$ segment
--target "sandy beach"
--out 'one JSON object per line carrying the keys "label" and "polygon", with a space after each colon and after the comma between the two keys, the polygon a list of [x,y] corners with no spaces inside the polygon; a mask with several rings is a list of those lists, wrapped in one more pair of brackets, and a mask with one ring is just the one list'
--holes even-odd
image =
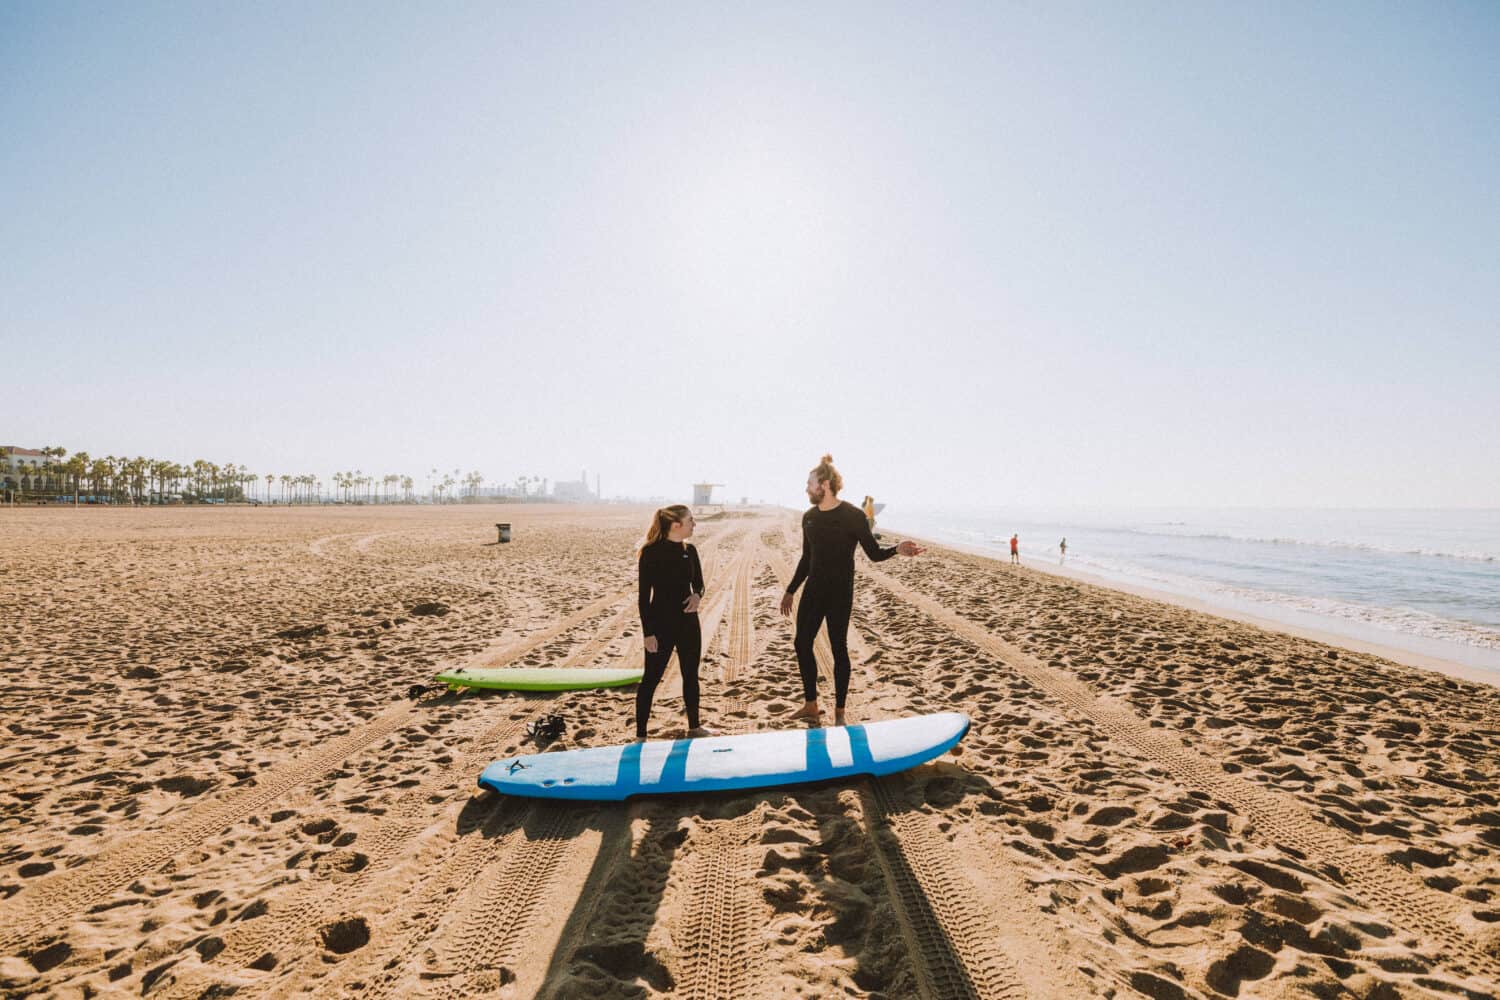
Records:
{"label": "sandy beach", "polygon": [[[525,725],[545,713],[567,717],[559,749],[624,742],[632,729],[631,689],[548,694],[406,692],[452,666],[615,666],[640,660],[632,552],[649,515],[642,507],[515,506],[0,510],[0,725],[0,989],[6,996],[735,998],[1492,997],[1500,990],[1500,689],[1136,595],[948,549],[858,568],[851,723],[955,709],[974,720],[960,753],[892,777],[701,798],[673,797],[610,805],[528,803],[479,791],[474,778],[489,761],[532,749]],[[730,733],[783,728],[800,700],[790,626],[775,610],[800,545],[795,514],[766,508],[702,520],[705,721]],[[682,736],[680,689],[670,682],[656,700],[652,736]],[[496,545],[495,521],[514,524],[514,542]]]}

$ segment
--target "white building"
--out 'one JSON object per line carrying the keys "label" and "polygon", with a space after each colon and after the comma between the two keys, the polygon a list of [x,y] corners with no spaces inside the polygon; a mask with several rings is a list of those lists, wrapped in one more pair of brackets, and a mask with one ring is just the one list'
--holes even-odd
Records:
{"label": "white building", "polygon": [[45,466],[55,461],[41,451],[17,446],[0,446],[0,489],[26,491],[43,489],[45,478],[51,478],[51,485],[60,485],[62,477],[54,470],[49,477],[44,477],[43,470]]}
{"label": "white building", "polygon": [[559,481],[553,484],[552,495],[555,499],[565,502],[593,502],[599,499],[595,491],[591,490],[587,479],[586,472],[582,472],[578,481]]}

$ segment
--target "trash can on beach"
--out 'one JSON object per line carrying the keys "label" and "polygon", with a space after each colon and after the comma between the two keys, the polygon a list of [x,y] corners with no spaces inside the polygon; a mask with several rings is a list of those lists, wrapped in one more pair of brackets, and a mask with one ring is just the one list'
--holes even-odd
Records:
{"label": "trash can on beach", "polygon": [[498,543],[507,543],[511,541],[511,524],[507,522],[495,523],[498,531]]}

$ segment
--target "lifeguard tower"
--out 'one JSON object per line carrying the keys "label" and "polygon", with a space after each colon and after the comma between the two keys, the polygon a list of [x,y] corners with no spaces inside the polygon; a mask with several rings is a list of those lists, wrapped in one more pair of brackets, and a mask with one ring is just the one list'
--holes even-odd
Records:
{"label": "lifeguard tower", "polygon": [[693,508],[703,508],[715,505],[712,496],[713,489],[725,485],[715,483],[694,483],[693,488]]}

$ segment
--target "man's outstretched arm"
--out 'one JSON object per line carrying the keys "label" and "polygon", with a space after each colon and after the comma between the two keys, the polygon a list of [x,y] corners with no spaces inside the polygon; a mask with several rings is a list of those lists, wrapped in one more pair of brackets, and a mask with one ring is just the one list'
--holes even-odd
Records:
{"label": "man's outstretched arm", "polygon": [[862,515],[855,526],[857,540],[868,558],[873,562],[880,562],[898,555],[915,556],[925,552],[924,548],[909,540],[900,542],[897,546],[882,547],[877,544],[867,520]]}

